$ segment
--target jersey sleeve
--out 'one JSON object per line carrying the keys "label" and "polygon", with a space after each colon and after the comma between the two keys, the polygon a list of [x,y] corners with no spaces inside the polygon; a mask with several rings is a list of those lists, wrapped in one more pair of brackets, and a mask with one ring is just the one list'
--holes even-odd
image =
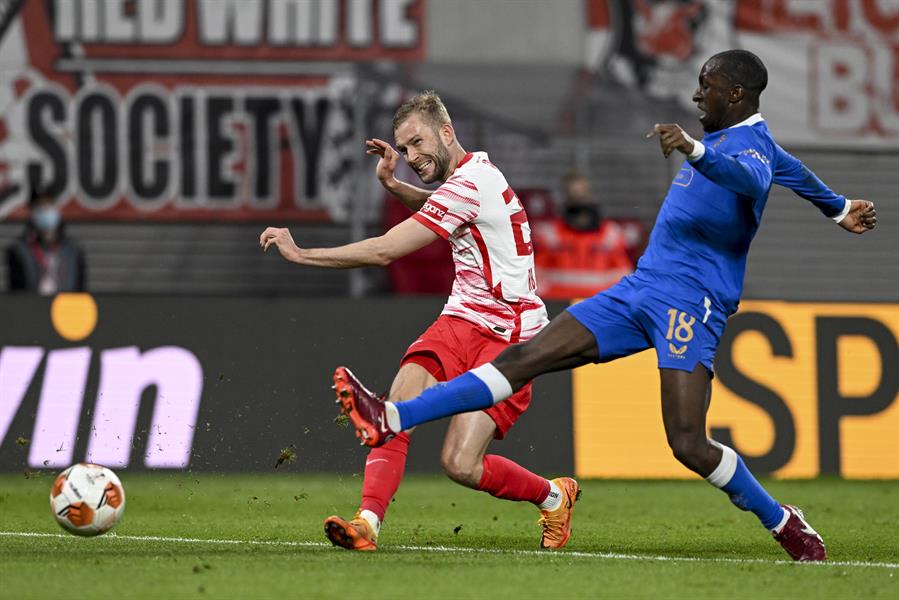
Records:
{"label": "jersey sleeve", "polygon": [[480,214],[480,201],[477,186],[469,180],[461,177],[451,177],[432,194],[418,212],[411,217],[445,239],[454,233],[459,228],[473,221]]}
{"label": "jersey sleeve", "polygon": [[775,163],[773,180],[774,184],[787,188],[816,206],[825,216],[833,218],[844,210],[846,202],[845,196],[838,195],[828,187],[809,169],[799,160],[775,143]]}
{"label": "jersey sleeve", "polygon": [[710,145],[705,145],[705,151],[702,157],[691,163],[694,168],[715,183],[735,193],[757,199],[762,198],[767,194],[773,179],[772,159],[774,158],[773,144],[767,143],[761,136],[749,135],[744,138],[745,142],[730,151],[733,155],[720,151]]}

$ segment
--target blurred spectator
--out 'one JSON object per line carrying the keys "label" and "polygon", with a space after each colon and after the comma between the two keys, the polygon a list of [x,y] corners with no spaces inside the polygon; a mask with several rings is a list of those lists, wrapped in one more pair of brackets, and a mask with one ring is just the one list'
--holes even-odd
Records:
{"label": "blurred spectator", "polygon": [[544,222],[553,222],[556,218],[553,195],[549,190],[542,188],[516,188],[515,191],[527,213],[528,221],[532,229],[539,228]]}
{"label": "blurred spectator", "polygon": [[620,227],[624,236],[625,245],[628,256],[632,263],[636,266],[637,262],[645,249],[648,241],[648,237],[645,226],[641,220],[637,218],[616,218],[611,220]]}
{"label": "blurred spectator", "polygon": [[36,292],[42,295],[52,295],[58,292],[85,291],[86,267],[84,253],[74,240],[66,236],[59,209],[55,205],[55,199],[50,195],[34,190],[29,200],[28,212],[29,218],[21,237],[6,248],[8,271],[8,289],[12,291]]}
{"label": "blurred spectator", "polygon": [[581,172],[571,171],[564,179],[565,197],[560,217],[534,228],[533,233],[538,286],[538,294],[545,299],[568,299],[589,297],[617,283],[621,277],[631,272],[634,265],[628,254],[626,236],[621,226],[614,221],[603,218],[600,204],[592,197],[589,179]]}

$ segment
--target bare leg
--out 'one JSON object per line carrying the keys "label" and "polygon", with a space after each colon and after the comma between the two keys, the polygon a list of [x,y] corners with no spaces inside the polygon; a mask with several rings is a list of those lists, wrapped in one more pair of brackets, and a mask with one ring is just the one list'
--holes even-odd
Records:
{"label": "bare leg", "polygon": [[441,464],[448,477],[460,484],[477,490],[483,474],[483,462],[486,451],[495,434],[496,426],[492,418],[483,411],[456,414],[451,420],[441,452]]}
{"label": "bare leg", "polygon": [[675,457],[688,468],[705,478],[711,474],[721,461],[722,451],[708,440],[706,429],[706,413],[710,402],[711,382],[709,374],[705,367],[698,363],[693,372],[670,369],[660,369],[663,419],[668,443]]}
{"label": "bare leg", "polygon": [[[662,398],[662,409],[667,438],[674,455],[681,463],[727,493],[732,503],[740,509],[753,512],[765,528],[770,530],[784,526],[789,515],[781,506],[761,485],[749,471],[735,450],[708,440],[706,429],[706,413],[710,403],[711,381],[708,371],[700,364],[691,372],[661,368]],[[779,540],[793,557],[809,555],[811,560],[823,559],[824,553],[823,541],[808,527],[804,533],[796,533]],[[801,513],[795,522],[801,521]]]}
{"label": "bare leg", "polygon": [[394,402],[398,402],[408,400],[417,396],[424,390],[436,384],[437,380],[421,365],[414,363],[407,363],[400,368],[392,383],[387,399]]}
{"label": "bare leg", "polygon": [[600,357],[595,338],[591,332],[567,312],[563,312],[551,321],[549,325],[529,341],[511,346],[503,351],[491,362],[509,381],[514,392],[541,374],[557,371],[572,369],[595,361]]}
{"label": "bare leg", "polygon": [[[432,388],[406,403],[387,403],[385,410],[387,423],[395,431],[457,414],[483,409],[507,398],[540,374],[576,367],[597,360],[599,354],[593,334],[568,313],[563,313],[532,339],[527,342],[507,347],[490,362],[450,380],[445,385]],[[374,426],[362,424],[369,428]]]}
{"label": "bare leg", "polygon": [[544,503],[548,501],[555,504],[562,493],[557,484],[555,490],[557,495],[550,497],[553,483],[507,458],[486,452],[496,430],[496,426],[492,418],[482,410],[455,415],[452,419],[441,454],[441,463],[446,474],[459,484],[485,492],[497,498],[513,501],[526,501],[542,508]]}
{"label": "bare leg", "polygon": [[[524,500],[538,504],[546,499],[550,486],[548,481],[513,462],[500,456],[485,455],[496,431],[496,424],[488,414],[482,411],[457,414],[451,420],[441,453],[441,463],[446,474],[454,481],[469,488],[485,491],[495,496],[512,500]],[[390,398],[404,399],[415,396],[417,389],[423,385],[429,386],[437,381],[419,365],[408,364],[397,374]],[[490,465],[491,477],[484,478],[485,465]]]}

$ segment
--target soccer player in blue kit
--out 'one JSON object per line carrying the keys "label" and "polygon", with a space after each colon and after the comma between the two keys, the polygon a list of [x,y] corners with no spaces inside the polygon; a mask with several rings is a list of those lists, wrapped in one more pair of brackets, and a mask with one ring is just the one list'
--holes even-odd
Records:
{"label": "soccer player in blue kit", "polygon": [[651,135],[658,135],[664,156],[679,152],[686,156],[660,210],[646,250],[633,273],[611,288],[568,308],[530,341],[504,349],[494,360],[402,403],[383,402],[371,395],[351,398],[350,408],[380,433],[365,443],[376,446],[409,427],[457,413],[482,409],[505,399],[540,374],[569,369],[590,363],[611,361],[653,347],[657,354],[661,383],[663,421],[670,449],[682,464],[725,492],[739,509],[753,512],[794,560],[815,561],[827,558],[823,541],[796,507],[776,502],[758,482],[735,451],[707,437],[706,414],[710,402],[713,359],[728,316],[736,312],[742,289],[748,249],[759,225],[772,182],[793,189],[850,232],[862,233],[876,226],[874,204],[864,200],[849,200],[830,191],[815,175],[777,145],[759,111],[759,98],[767,83],[767,72],[759,57],[742,49],[715,54],[703,65],[694,97],[705,134],[701,142],[692,139],[676,124],[656,125]]}

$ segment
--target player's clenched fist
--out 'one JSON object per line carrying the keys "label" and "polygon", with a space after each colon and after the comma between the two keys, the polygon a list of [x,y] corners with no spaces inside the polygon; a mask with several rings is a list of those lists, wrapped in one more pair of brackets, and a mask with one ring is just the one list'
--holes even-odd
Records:
{"label": "player's clenched fist", "polygon": [[859,199],[851,200],[850,209],[848,213],[838,224],[851,233],[861,234],[875,227],[877,220],[875,207],[873,202]]}
{"label": "player's clenched fist", "polygon": [[276,246],[282,257],[293,262],[298,262],[301,253],[288,229],[284,228],[267,227],[260,236],[260,245],[265,252],[271,245]]}
{"label": "player's clenched fist", "polygon": [[688,156],[694,149],[694,140],[677,124],[655,124],[653,129],[646,137],[648,138],[658,134],[663,155],[667,158],[675,149]]}

